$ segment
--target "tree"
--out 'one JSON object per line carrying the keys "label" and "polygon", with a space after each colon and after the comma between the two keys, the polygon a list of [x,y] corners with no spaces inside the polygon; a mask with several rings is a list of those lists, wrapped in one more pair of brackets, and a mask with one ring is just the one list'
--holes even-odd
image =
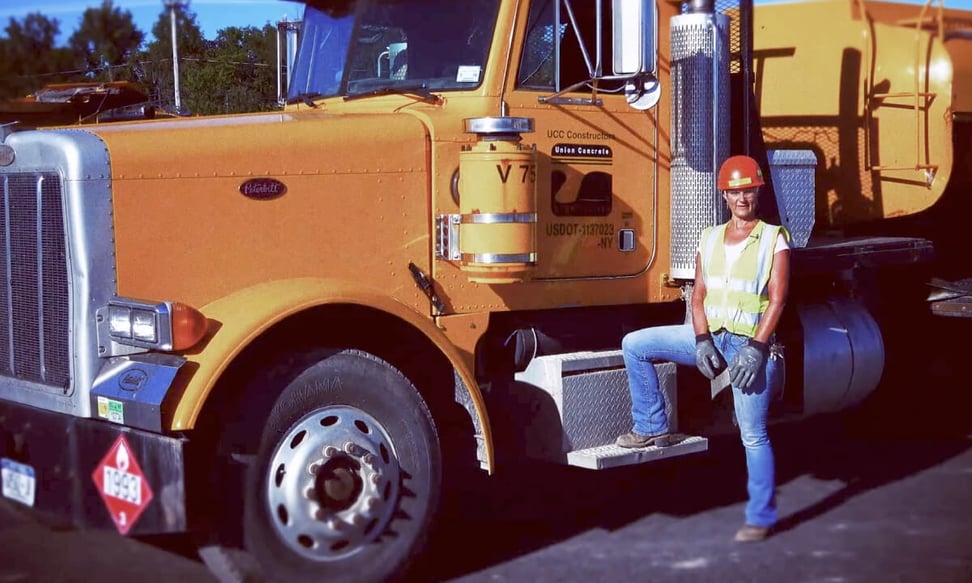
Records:
{"label": "tree", "polygon": [[276,69],[273,64],[276,58],[276,28],[266,24],[263,29],[252,27],[230,27],[220,30],[214,40],[208,43],[205,59],[186,68],[184,83],[186,104],[193,112],[201,114],[233,113],[270,110],[276,107]]}
{"label": "tree", "polygon": [[55,40],[59,33],[59,20],[46,18],[41,12],[30,13],[21,21],[11,18],[5,30],[6,38],[0,38],[0,96],[5,98],[23,96],[36,90],[46,83],[64,80],[63,72],[70,68],[70,53],[65,49],[55,47]]}
{"label": "tree", "polygon": [[[93,75],[99,79],[113,80],[119,77],[132,77],[130,71],[145,34],[135,26],[131,12],[114,6],[112,0],[104,0],[100,7],[85,10],[79,27],[69,40],[69,44],[80,66],[90,71],[99,71]],[[117,72],[121,68],[125,68],[126,72]]]}
{"label": "tree", "polygon": [[[152,30],[153,40],[142,46],[144,34],[135,27],[131,13],[114,5],[112,0],[103,0],[101,6],[84,11],[78,30],[69,39],[69,48],[59,48],[54,45],[59,32],[59,23],[38,13],[28,15],[22,22],[12,19],[6,30],[7,38],[0,37],[0,98],[26,95],[48,83],[62,81],[134,79],[141,82],[156,105],[166,107],[174,106],[174,91],[170,11],[164,8]],[[186,111],[201,114],[232,113],[269,110],[276,108],[276,28],[268,24],[261,29],[253,27],[221,29],[214,40],[206,41],[187,0],[175,6],[182,104]]]}

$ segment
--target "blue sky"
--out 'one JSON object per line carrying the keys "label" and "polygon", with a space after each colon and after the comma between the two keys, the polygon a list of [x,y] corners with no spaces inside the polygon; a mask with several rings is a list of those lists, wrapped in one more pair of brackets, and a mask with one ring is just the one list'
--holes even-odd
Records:
{"label": "blue sky", "polygon": [[[189,9],[197,14],[197,20],[207,40],[214,38],[217,31],[228,26],[262,26],[267,23],[275,23],[281,20],[299,20],[304,9],[301,3],[281,0],[189,0]],[[101,0],[0,0],[0,35],[11,17],[22,19],[27,13],[38,11],[60,22],[61,40],[65,42],[79,22],[84,9],[101,5]],[[164,8],[162,0],[114,0],[115,5],[131,12],[136,25],[147,35],[151,35],[151,30]],[[972,10],[972,0],[944,0],[945,7]],[[900,0],[920,4],[926,0]],[[932,0],[934,6],[939,0]]]}
{"label": "blue sky", "polygon": [[[268,23],[273,24],[281,20],[299,20],[303,12],[303,4],[279,0],[189,0],[189,10],[197,14],[197,21],[207,39],[214,38],[218,30],[230,26],[253,26],[260,27]],[[12,17],[21,20],[30,12],[40,12],[50,18],[59,20],[60,25],[62,45],[80,22],[82,13],[88,8],[100,6],[102,0],[0,0],[0,36]],[[165,8],[162,0],[114,0],[114,5],[130,12],[136,25],[150,37],[152,28]]]}

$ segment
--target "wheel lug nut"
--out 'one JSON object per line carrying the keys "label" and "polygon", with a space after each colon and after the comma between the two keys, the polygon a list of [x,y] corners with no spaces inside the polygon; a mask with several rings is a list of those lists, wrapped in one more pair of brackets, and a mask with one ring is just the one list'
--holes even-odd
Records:
{"label": "wheel lug nut", "polygon": [[304,491],[304,497],[309,500],[310,500],[314,499],[315,495],[315,489],[312,487],[308,488]]}
{"label": "wheel lug nut", "polygon": [[363,463],[370,467],[374,467],[375,460],[375,456],[370,453],[366,453],[362,458]]}
{"label": "wheel lug nut", "polygon": [[326,527],[334,531],[342,531],[342,522],[338,520],[332,518],[326,522]]}
{"label": "wheel lug nut", "polygon": [[377,474],[371,474],[370,479],[370,480],[375,486],[379,483],[381,475],[376,473]]}
{"label": "wheel lug nut", "polygon": [[308,472],[311,476],[315,476],[320,469],[321,465],[321,461],[319,460],[309,464],[308,469],[307,467]]}
{"label": "wheel lug nut", "polygon": [[357,513],[352,515],[351,520],[352,524],[356,526],[359,526],[363,524],[365,520],[365,517],[361,514],[357,514]]}
{"label": "wheel lug nut", "polygon": [[329,446],[324,447],[322,452],[325,457],[330,458],[336,455],[339,451],[333,446],[327,445]]}
{"label": "wheel lug nut", "polygon": [[349,441],[344,445],[344,449],[349,455],[356,456],[361,456],[365,451],[361,447],[354,443]]}
{"label": "wheel lug nut", "polygon": [[376,507],[378,502],[377,498],[373,497],[368,497],[370,498],[365,499],[364,504],[366,510],[371,511]]}

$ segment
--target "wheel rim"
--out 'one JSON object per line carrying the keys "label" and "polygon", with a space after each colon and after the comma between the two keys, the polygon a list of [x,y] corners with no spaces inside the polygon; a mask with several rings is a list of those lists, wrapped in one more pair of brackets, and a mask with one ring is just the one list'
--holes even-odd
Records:
{"label": "wheel rim", "polygon": [[399,500],[400,470],[393,443],[384,428],[371,416],[355,407],[335,406],[319,409],[305,416],[292,426],[276,446],[267,469],[266,486],[268,511],[277,536],[293,551],[310,560],[323,561],[338,560],[357,552],[377,538],[393,516]]}

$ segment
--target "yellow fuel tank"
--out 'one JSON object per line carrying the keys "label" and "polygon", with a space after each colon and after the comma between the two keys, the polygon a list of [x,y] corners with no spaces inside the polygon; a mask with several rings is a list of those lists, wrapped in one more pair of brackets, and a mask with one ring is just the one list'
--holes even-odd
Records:
{"label": "yellow fuel tank", "polygon": [[484,136],[475,144],[459,153],[459,177],[460,207],[459,248],[461,254],[461,268],[472,282],[493,284],[521,282],[528,278],[537,261],[536,227],[537,223],[536,181],[537,155],[535,148],[521,144],[518,135]]}

